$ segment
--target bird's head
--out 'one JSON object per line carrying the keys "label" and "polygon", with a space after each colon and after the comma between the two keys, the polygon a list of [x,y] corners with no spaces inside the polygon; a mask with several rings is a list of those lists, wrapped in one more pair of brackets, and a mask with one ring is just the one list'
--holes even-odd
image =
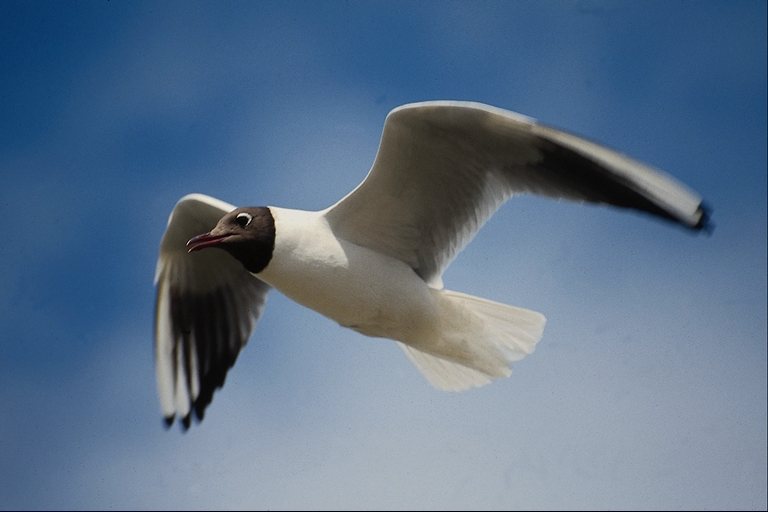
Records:
{"label": "bird's head", "polygon": [[211,231],[191,238],[186,245],[190,253],[211,247],[224,249],[241,262],[249,272],[257,273],[263,270],[270,261],[274,247],[275,233],[274,219],[268,207],[248,207],[236,209],[222,217]]}

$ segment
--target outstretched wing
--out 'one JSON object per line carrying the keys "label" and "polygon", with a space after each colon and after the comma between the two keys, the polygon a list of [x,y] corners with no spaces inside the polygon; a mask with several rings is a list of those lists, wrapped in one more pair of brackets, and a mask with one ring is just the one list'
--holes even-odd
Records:
{"label": "outstretched wing", "polygon": [[193,236],[210,231],[222,216],[236,207],[206,195],[192,194],[184,197],[176,204],[161,243],[156,273],[155,348],[156,373],[159,396],[166,424],[170,426],[178,415],[185,429],[189,427],[192,415],[201,420],[215,390],[223,386],[227,372],[246,343],[263,308],[269,286],[252,275],[234,258],[221,249],[188,253],[185,244]]}
{"label": "outstretched wing", "polygon": [[462,102],[425,102],[398,107],[388,115],[376,159],[366,179],[346,197],[325,211],[326,218],[337,236],[397,258],[407,263],[431,286],[441,287],[441,273],[505,199],[516,193],[533,193],[558,198],[607,204],[647,212],[697,231],[707,226],[708,216],[700,197],[669,176],[607,148],[570,134],[538,124],[535,120],[511,112],[481,104]]}

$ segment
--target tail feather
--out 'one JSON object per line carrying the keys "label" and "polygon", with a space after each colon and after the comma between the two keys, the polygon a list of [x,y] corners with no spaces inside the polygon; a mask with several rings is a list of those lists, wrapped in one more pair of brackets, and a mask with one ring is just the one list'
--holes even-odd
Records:
{"label": "tail feather", "polygon": [[534,311],[507,305],[449,290],[435,290],[440,306],[440,316],[437,329],[426,339],[400,344],[408,357],[430,383],[439,389],[455,391],[482,386],[499,377],[508,377],[511,373],[510,364],[523,358],[532,352],[542,335],[546,320],[544,316]]}
{"label": "tail feather", "polygon": [[410,361],[415,365],[422,374],[434,387],[446,391],[462,391],[474,387],[479,387],[491,382],[492,377],[468,367],[421,351],[402,343],[398,343],[405,352]]}

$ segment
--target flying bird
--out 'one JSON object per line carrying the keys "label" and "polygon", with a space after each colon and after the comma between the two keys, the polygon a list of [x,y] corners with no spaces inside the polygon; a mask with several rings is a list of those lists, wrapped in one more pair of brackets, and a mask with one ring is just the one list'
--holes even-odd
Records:
{"label": "flying bird", "polygon": [[542,336],[546,318],[540,313],[445,289],[441,276],[449,264],[504,201],[516,194],[529,193],[560,199],[605,204],[644,212],[695,231],[710,229],[708,210],[698,195],[664,173],[588,140],[538,123],[529,117],[479,103],[438,101],[404,105],[388,113],[376,158],[365,180],[338,202],[322,211],[306,211],[269,206],[239,208],[206,195],[190,194],[180,199],[171,213],[161,244],[156,272],[155,355],[157,384],[162,412],[168,427],[178,418],[186,430],[193,417],[199,421],[253,331],[271,288],[337,322],[366,336],[394,339],[425,378],[437,388],[456,391],[483,385],[511,374],[510,365],[531,353]]}

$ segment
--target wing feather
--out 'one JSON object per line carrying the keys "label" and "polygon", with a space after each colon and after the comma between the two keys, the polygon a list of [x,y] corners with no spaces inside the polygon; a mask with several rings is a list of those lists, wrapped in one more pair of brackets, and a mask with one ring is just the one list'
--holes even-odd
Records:
{"label": "wing feather", "polygon": [[234,364],[240,351],[245,345],[263,308],[269,286],[245,270],[240,263],[225,252],[215,250],[187,253],[185,243],[194,236],[211,230],[221,217],[236,207],[201,194],[192,194],[181,199],[174,208],[161,243],[155,280],[157,289],[155,327],[156,376],[162,412],[168,426],[178,417],[185,428],[189,427],[192,417],[202,420],[215,390],[223,386],[227,372]]}
{"label": "wing feather", "polygon": [[522,115],[478,103],[456,102],[426,102],[399,107],[388,115],[375,161],[366,179],[347,196],[324,212],[336,236],[405,261],[428,283],[440,288],[442,272],[500,205],[514,194],[531,193],[557,198],[606,204],[645,212],[696,230],[708,227],[708,215],[700,197],[664,173],[590,141],[540,124]]}

